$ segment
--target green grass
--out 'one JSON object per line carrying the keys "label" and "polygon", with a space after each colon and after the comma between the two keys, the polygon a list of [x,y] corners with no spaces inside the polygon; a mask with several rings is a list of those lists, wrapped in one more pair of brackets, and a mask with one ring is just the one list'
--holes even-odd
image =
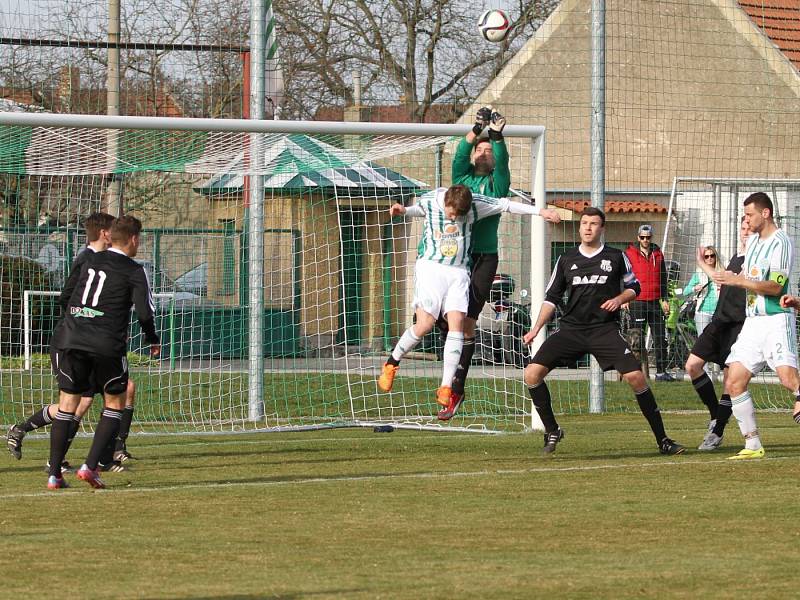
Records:
{"label": "green grass", "polygon": [[[5,537],[0,566],[5,597],[53,594],[85,597],[208,598],[690,598],[796,598],[800,578],[795,565],[800,536],[797,524],[797,480],[800,475],[800,431],[787,414],[759,414],[767,458],[745,463],[724,460],[742,446],[735,422],[729,427],[725,446],[717,453],[690,452],[678,457],[660,457],[642,416],[632,414],[566,416],[560,420],[568,434],[553,458],[540,457],[541,435],[440,434],[399,431],[388,435],[352,429],[303,433],[226,436],[136,436],[128,446],[139,459],[131,472],[106,475],[110,489],[96,493],[70,475],[72,489],[47,493],[41,466],[46,456],[46,440],[27,438],[22,462],[0,457],[0,523]],[[688,446],[697,446],[704,432],[704,414],[665,414],[668,433]],[[71,454],[77,463],[85,453],[89,439],[78,439]]]}

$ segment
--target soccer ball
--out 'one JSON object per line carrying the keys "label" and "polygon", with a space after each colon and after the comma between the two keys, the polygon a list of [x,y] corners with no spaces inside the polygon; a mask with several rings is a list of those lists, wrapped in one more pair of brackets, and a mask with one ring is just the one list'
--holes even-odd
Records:
{"label": "soccer ball", "polygon": [[510,29],[510,22],[506,14],[500,10],[487,10],[481,14],[478,20],[478,28],[483,38],[490,42],[497,43],[504,41],[507,36]]}

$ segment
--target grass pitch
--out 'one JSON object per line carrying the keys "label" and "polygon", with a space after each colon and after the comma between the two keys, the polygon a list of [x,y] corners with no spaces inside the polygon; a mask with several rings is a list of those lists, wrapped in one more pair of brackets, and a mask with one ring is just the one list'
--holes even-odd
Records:
{"label": "grass pitch", "polygon": [[[483,435],[353,430],[230,436],[135,436],[128,446],[138,458],[130,472],[105,475],[109,490],[94,491],[70,474],[71,489],[54,492],[45,490],[46,438],[26,438],[22,462],[0,456],[0,520],[5,538],[0,561],[4,597],[61,596],[91,598],[597,598],[796,597],[800,579],[796,566],[800,537],[797,516],[797,481],[800,476],[800,430],[787,413],[758,415],[768,456],[758,462],[725,461],[742,446],[735,422],[730,425],[723,448],[713,453],[688,452],[680,457],[661,457],[641,415],[565,416],[560,421],[568,434],[553,457],[541,458],[542,435]],[[702,440],[706,417],[698,414],[665,414],[669,434],[692,449]],[[84,456],[90,440],[79,438],[70,454],[76,464]]]}

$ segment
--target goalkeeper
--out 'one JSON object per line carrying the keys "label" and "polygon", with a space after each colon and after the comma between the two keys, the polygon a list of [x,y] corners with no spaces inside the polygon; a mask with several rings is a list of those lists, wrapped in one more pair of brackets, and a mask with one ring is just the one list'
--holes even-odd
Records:
{"label": "goalkeeper", "polygon": [[[474,126],[458,144],[452,163],[452,183],[465,185],[474,193],[495,198],[503,198],[509,195],[511,176],[509,165],[509,153],[502,133],[507,121],[502,114],[487,106],[478,109]],[[452,394],[448,405],[440,414],[440,418],[448,419],[454,415],[464,398],[465,383],[475,348],[475,332],[477,320],[489,295],[498,265],[498,228],[501,215],[497,214],[477,222],[473,231],[473,242],[470,249],[471,267],[469,291],[469,302],[464,323],[464,339],[463,348],[452,386]],[[557,211],[544,208],[538,213],[547,221],[557,224],[560,220]],[[481,137],[486,129],[488,137]]]}

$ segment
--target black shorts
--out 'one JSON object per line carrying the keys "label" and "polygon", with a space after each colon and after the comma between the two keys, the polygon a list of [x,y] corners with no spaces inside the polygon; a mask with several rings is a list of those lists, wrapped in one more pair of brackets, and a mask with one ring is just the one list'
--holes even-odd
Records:
{"label": "black shorts", "polygon": [[498,266],[498,254],[473,254],[470,283],[469,301],[467,313],[467,317],[477,320],[484,306],[485,302],[489,299],[491,288]]}
{"label": "black shorts", "polygon": [[627,342],[622,336],[617,323],[611,323],[588,330],[571,328],[563,328],[555,331],[545,341],[531,361],[551,369],[573,363],[585,354],[593,354],[604,372],[613,368],[622,374],[641,370],[641,364],[636,358]]}
{"label": "black shorts", "polygon": [[732,346],[735,342],[743,326],[743,323],[727,323],[713,318],[698,338],[691,350],[691,354],[695,355],[707,362],[717,363],[721,368],[725,368],[725,364]]}
{"label": "black shorts", "polygon": [[91,396],[95,393],[105,393],[116,395],[123,393],[127,389],[128,379],[128,366],[126,357],[101,356],[81,350],[70,349],[64,350],[51,348],[50,353],[53,371],[57,379],[60,390],[70,394],[79,394],[84,397]]}

